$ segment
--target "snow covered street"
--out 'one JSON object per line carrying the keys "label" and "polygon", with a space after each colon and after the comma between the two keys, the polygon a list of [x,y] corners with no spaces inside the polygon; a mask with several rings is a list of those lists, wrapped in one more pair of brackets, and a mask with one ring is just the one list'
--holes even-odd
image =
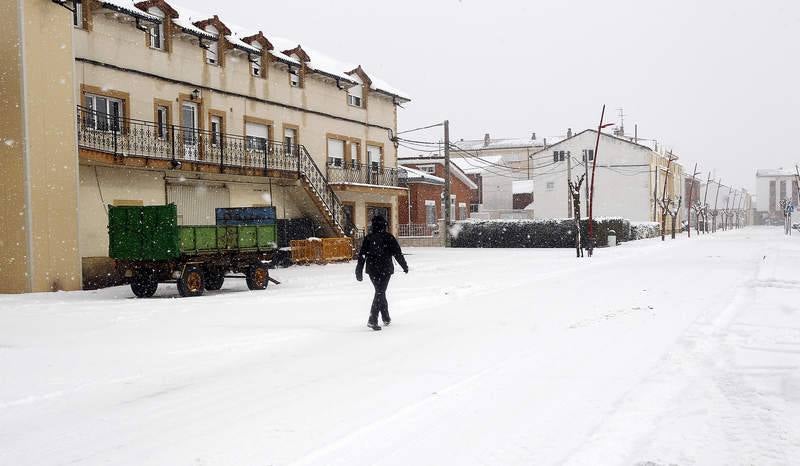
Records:
{"label": "snow covered street", "polygon": [[117,465],[601,465],[797,465],[800,449],[800,279],[792,274],[800,260],[800,234],[787,239],[780,228],[753,227],[686,240],[644,240],[598,251],[594,259],[576,260],[573,250],[407,249],[410,274],[394,274],[388,293],[392,325],[377,333],[366,328],[372,285],[354,280],[355,263],[277,269],[272,275],[283,283],[258,292],[248,292],[243,280],[229,280],[221,291],[198,298],[179,298],[174,285],[161,286],[154,299],[136,300],[128,287],[82,292],[0,296],[0,465],[110,464]]}

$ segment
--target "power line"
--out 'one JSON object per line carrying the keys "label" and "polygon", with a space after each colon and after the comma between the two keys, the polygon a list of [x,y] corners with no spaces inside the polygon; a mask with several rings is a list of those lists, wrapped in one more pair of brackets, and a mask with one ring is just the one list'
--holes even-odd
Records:
{"label": "power line", "polygon": [[406,130],[397,133],[397,135],[413,132],[436,127],[443,126],[443,123],[437,123],[428,126]]}

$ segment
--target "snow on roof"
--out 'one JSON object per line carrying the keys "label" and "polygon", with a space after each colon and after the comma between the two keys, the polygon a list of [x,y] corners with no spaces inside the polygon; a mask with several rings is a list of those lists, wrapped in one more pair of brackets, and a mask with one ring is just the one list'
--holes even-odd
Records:
{"label": "snow on roof", "polygon": [[209,15],[203,15],[195,11],[188,8],[170,3],[170,4],[179,14],[178,18],[173,19],[173,23],[180,27],[186,32],[193,35],[213,40],[218,40],[218,34],[211,33],[199,28],[192,23],[210,18]]}
{"label": "snow on roof", "polygon": [[758,169],[756,173],[756,177],[766,177],[789,176],[796,176],[796,172],[789,169],[780,168],[775,169]]}
{"label": "snow on roof", "polygon": [[410,180],[418,180],[432,182],[438,184],[444,184],[445,180],[442,178],[423,171],[412,168],[404,165],[401,165],[398,167],[407,172],[406,178]]}
{"label": "snow on roof", "polygon": [[[404,157],[399,159],[402,160],[409,164],[444,164],[444,159],[440,157],[419,156],[415,157]],[[456,158],[451,158],[451,164],[450,171],[454,174],[466,185],[471,189],[477,189],[477,185],[471,180],[458,164],[453,163]]]}
{"label": "snow on roof", "polygon": [[117,11],[129,14],[134,17],[160,23],[161,19],[136,7],[133,0],[103,0],[101,3],[103,7]]}
{"label": "snow on roof", "polygon": [[481,159],[470,157],[455,157],[451,158],[451,162],[458,166],[463,171],[470,174],[487,172],[489,168],[495,165],[503,164],[503,156],[481,156]]}
{"label": "snow on roof", "polygon": [[[352,84],[357,84],[356,80],[346,73],[356,68],[355,65],[342,62],[314,49],[303,46],[311,60],[306,65],[313,71]],[[207,19],[214,15],[202,14],[179,5],[174,5],[170,3],[180,16],[172,21],[187,33],[217,41],[218,35],[202,30],[191,23]],[[293,57],[286,55],[281,51],[293,49],[299,45],[297,41],[290,39],[274,36],[267,36],[274,49],[269,53],[283,63],[300,66],[301,62]],[[236,48],[254,53],[259,53],[258,49],[244,42],[242,38],[252,34],[246,31],[255,31],[262,30],[264,28],[225,24],[231,29],[232,34],[226,37]],[[382,80],[369,74],[372,81],[371,90],[397,97],[404,101],[411,101],[408,95],[392,87]],[[130,4],[134,9],[132,0],[113,0],[116,2]],[[139,10],[135,11],[145,14]]]}
{"label": "snow on roof", "polygon": [[[544,147],[544,139],[538,139],[534,140],[530,138],[510,138],[490,139],[487,145],[485,139],[465,140],[460,140],[453,143],[456,147],[466,150],[474,151],[479,150],[487,150],[508,149],[534,147],[539,148]],[[564,139],[562,137],[547,137],[548,145],[551,145]]]}
{"label": "snow on roof", "polygon": [[518,181],[512,181],[512,194],[521,194],[525,193],[526,194],[533,193],[534,189],[534,180],[520,180]]}

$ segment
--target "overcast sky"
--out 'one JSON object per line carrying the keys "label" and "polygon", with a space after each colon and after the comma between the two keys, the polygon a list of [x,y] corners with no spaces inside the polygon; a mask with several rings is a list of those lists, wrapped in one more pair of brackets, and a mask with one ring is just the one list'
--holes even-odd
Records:
{"label": "overcast sky", "polygon": [[[403,130],[449,118],[453,138],[478,139],[488,132],[494,137],[526,137],[535,131],[538,137],[564,135],[568,126],[576,131],[597,125],[602,104],[607,104],[607,119],[618,121],[618,108],[624,108],[626,134],[638,123],[640,137],[656,139],[679,155],[688,172],[697,161],[703,171],[714,170],[724,183],[754,189],[756,168],[791,167],[800,160],[798,149],[792,142],[800,133],[798,86],[800,82],[800,0],[683,0],[661,1],[633,0],[553,0],[548,2],[495,0],[408,0],[392,2],[376,0],[309,0],[282,2],[247,0],[194,0],[191,8],[218,14],[222,20],[245,26],[258,26],[266,33],[286,37],[339,59],[359,65],[410,95],[413,101],[400,110],[398,129]],[[439,133],[421,133],[419,138],[436,139]]]}

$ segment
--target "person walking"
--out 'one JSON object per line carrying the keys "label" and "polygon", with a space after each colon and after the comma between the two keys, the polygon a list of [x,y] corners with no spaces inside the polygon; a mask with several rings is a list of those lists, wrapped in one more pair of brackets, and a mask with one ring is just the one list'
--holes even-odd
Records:
{"label": "person walking", "polygon": [[408,273],[408,266],[402,252],[399,244],[395,237],[387,231],[387,220],[377,214],[371,221],[371,232],[364,239],[358,255],[358,260],[356,270],[356,280],[363,281],[364,265],[374,287],[375,292],[367,325],[374,330],[382,330],[378,323],[378,314],[380,313],[384,326],[390,325],[391,321],[388,310],[388,303],[386,297],[386,292],[391,277],[394,272],[393,256],[405,273]]}

